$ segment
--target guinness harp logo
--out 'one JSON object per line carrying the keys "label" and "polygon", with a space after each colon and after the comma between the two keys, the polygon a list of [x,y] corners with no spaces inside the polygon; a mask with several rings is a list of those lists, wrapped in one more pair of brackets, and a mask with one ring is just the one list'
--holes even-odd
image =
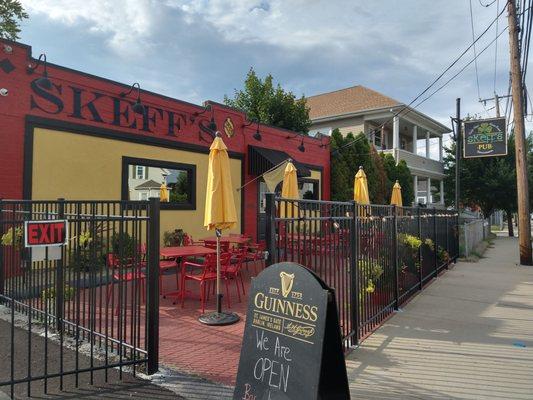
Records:
{"label": "guinness harp logo", "polygon": [[230,138],[234,136],[235,132],[234,131],[234,125],[230,117],[227,117],[224,123],[224,131],[226,135]]}
{"label": "guinness harp logo", "polygon": [[287,297],[291,291],[293,286],[294,278],[294,272],[293,274],[289,274],[285,272],[280,272],[281,284],[282,295],[283,297]]}

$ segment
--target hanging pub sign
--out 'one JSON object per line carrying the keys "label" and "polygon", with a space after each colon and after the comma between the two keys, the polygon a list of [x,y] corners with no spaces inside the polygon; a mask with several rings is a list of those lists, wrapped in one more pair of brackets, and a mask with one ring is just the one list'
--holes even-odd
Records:
{"label": "hanging pub sign", "polygon": [[471,121],[464,121],[464,158],[486,157],[507,155],[506,117]]}
{"label": "hanging pub sign", "polygon": [[304,267],[295,263],[283,262],[270,266],[253,279],[249,297],[249,302],[238,371],[233,400],[307,400],[330,399],[342,400],[350,399],[346,369],[334,292],[320,278]]}

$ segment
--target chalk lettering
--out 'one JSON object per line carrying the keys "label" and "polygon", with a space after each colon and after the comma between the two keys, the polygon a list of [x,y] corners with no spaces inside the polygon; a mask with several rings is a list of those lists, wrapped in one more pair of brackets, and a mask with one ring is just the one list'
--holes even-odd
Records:
{"label": "chalk lettering", "polygon": [[268,337],[266,336],[265,335],[264,331],[261,331],[261,335],[259,338],[259,332],[260,331],[256,330],[256,335],[257,347],[258,349],[268,351],[269,349],[269,347],[267,347]]}

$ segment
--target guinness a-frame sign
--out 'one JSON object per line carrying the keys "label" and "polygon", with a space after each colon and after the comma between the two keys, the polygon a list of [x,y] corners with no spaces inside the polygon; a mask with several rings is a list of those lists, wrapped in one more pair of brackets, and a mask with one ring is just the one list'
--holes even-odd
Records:
{"label": "guinness a-frame sign", "polygon": [[506,118],[493,118],[491,119],[464,121],[464,139],[463,154],[464,158],[486,157],[507,155]]}
{"label": "guinness a-frame sign", "polygon": [[236,385],[233,400],[315,400],[322,399],[341,400],[350,399],[346,369],[334,293],[324,282],[309,270],[296,263],[279,263],[266,268],[258,277],[253,279],[251,290]]}

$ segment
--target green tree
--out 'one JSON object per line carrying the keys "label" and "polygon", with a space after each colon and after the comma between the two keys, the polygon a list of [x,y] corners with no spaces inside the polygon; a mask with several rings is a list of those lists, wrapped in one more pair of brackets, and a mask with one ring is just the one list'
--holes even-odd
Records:
{"label": "green tree", "polygon": [[273,78],[271,74],[267,75],[264,79],[259,78],[252,67],[246,77],[243,90],[235,90],[234,97],[230,98],[226,95],[224,98],[224,103],[229,106],[245,112],[250,120],[283,128],[297,132],[307,134],[311,123],[305,97],[297,98],[292,92],[284,90],[279,83],[276,87],[273,82]]}
{"label": "green tree", "polygon": [[410,171],[405,161],[401,160],[397,166],[394,157],[390,154],[382,154],[381,155],[388,179],[386,191],[386,198],[390,202],[392,192],[392,188],[397,179],[402,189],[402,202],[404,206],[409,206],[412,204],[414,197],[413,179]]}
{"label": "green tree", "polygon": [[24,10],[19,0],[0,0],[0,38],[4,39],[13,40],[19,39],[20,27],[20,22],[24,19],[28,18],[28,14]]}
{"label": "green tree", "polygon": [[402,197],[405,205],[410,205],[414,196],[411,175],[405,161],[397,165],[392,157],[379,156],[374,146],[370,144],[363,132],[354,136],[351,132],[344,137],[336,128],[332,133],[331,140],[331,195],[333,200],[340,201],[353,200],[353,192],[354,178],[361,165],[367,175],[370,200],[372,204],[389,204],[393,184],[398,179],[402,187]]}

